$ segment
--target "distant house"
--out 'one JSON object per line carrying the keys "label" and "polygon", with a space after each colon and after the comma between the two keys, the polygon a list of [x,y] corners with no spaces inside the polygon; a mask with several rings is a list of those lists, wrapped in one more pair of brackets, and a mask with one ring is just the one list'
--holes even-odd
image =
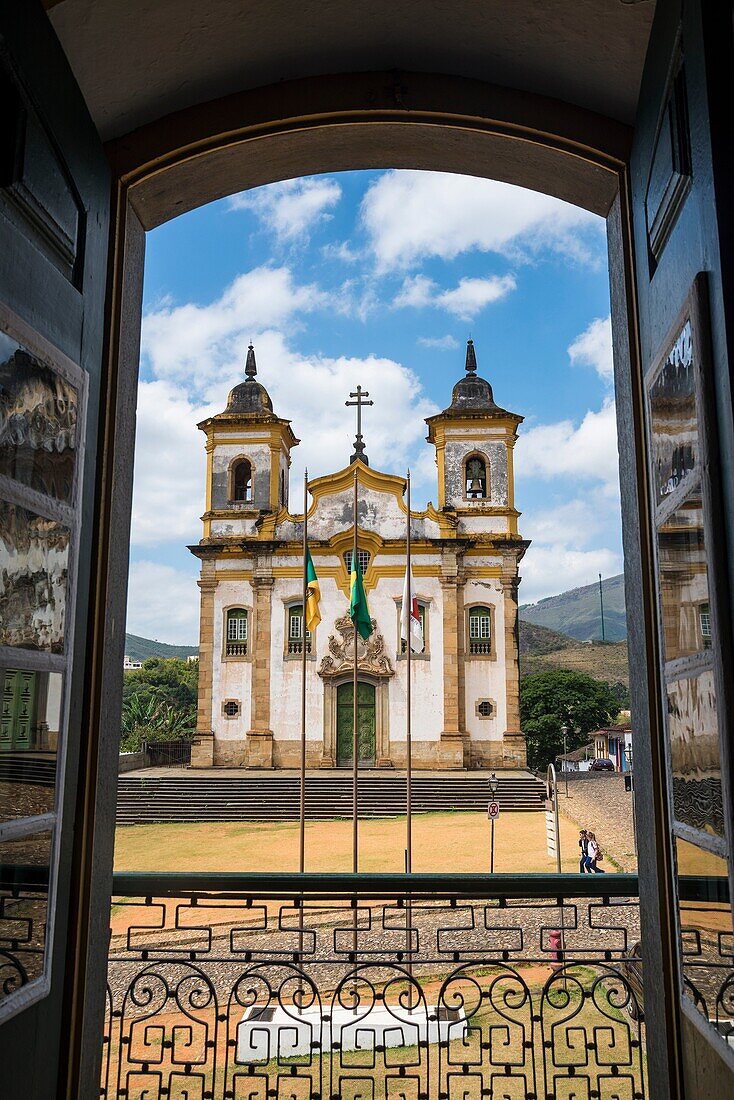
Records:
{"label": "distant house", "polygon": [[632,747],[632,729],[620,726],[613,726],[608,728],[593,731],[590,735],[593,739],[590,743],[566,754],[562,754],[556,757],[556,765],[562,771],[588,771],[594,759],[611,759],[617,771],[624,772],[629,770]]}
{"label": "distant house", "polygon": [[592,759],[594,759],[595,747],[592,742],[573,751],[556,757],[556,764],[559,769],[564,772],[569,772],[588,771]]}
{"label": "distant house", "polygon": [[186,658],[187,663],[199,663],[199,657],[197,653],[192,655],[188,655]]}
{"label": "distant house", "polygon": [[632,729],[616,725],[611,727],[597,730],[592,733],[594,748],[594,755],[596,759],[608,758],[612,760],[617,770],[622,772],[630,770],[630,757],[632,750]]}
{"label": "distant house", "polygon": [[129,656],[125,654],[123,662],[123,671],[130,671],[142,668],[142,662],[138,660],[133,659]]}

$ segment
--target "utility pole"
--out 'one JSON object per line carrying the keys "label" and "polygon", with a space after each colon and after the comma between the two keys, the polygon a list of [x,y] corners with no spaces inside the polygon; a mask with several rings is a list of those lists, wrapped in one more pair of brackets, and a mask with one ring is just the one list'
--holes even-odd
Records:
{"label": "utility pole", "polygon": [[601,639],[603,643],[605,640],[605,633],[604,610],[603,598],[602,575],[603,574],[599,573],[599,595],[600,601],[601,623]]}

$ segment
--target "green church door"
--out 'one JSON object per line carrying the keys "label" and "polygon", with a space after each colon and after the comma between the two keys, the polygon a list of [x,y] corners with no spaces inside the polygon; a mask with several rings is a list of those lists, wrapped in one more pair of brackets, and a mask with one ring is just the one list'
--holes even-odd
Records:
{"label": "green church door", "polygon": [[[376,746],[376,720],[375,687],[367,683],[358,683],[358,745],[359,763],[363,766],[374,766]],[[341,684],[337,689],[337,766],[342,767],[351,766],[353,761],[353,683]]]}
{"label": "green church door", "polygon": [[7,751],[28,749],[32,747],[36,693],[36,673],[32,671],[5,670],[2,700],[2,710],[0,720],[0,752]]}

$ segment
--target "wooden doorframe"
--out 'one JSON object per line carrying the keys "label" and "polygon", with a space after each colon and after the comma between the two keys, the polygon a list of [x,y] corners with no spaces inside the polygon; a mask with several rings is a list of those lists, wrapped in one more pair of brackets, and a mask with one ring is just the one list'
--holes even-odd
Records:
{"label": "wooden doorframe", "polygon": [[118,744],[112,733],[119,719],[126,597],[145,231],[217,197],[263,184],[319,172],[397,167],[457,172],[509,182],[551,194],[607,217],[624,514],[634,522],[625,524],[625,566],[633,698],[639,734],[636,761],[640,783],[654,797],[639,800],[641,904],[647,974],[655,974],[657,996],[649,1003],[648,1056],[653,1095],[677,1097],[680,1057],[677,997],[667,996],[675,982],[665,793],[660,759],[662,726],[654,671],[657,649],[648,519],[645,503],[646,475],[628,176],[631,131],[614,121],[550,99],[444,74],[363,73],[318,77],[240,93],[179,112],[113,142],[107,150],[113,174],[112,223],[107,302],[106,388],[102,404],[99,493],[96,504],[96,589],[88,639],[90,670],[85,693],[86,723],[101,733],[89,749],[78,807],[76,940],[69,958],[67,1004],[70,1032],[67,1096],[90,1095],[99,1074],[115,816]]}

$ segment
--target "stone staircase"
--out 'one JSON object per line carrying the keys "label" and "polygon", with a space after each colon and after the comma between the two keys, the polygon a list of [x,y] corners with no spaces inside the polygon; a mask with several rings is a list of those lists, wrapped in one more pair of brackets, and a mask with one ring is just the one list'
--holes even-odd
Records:
{"label": "stone staircase", "polygon": [[[117,820],[119,825],[169,822],[226,821],[270,821],[298,819],[300,783],[297,773],[228,772],[221,774],[212,771],[204,773],[184,772],[168,775],[139,772],[119,777]],[[489,773],[413,773],[413,813],[440,812],[485,812],[490,798]],[[306,815],[308,819],[349,818],[352,813],[352,777],[350,771],[308,773],[306,789]],[[406,792],[405,773],[360,773],[358,793],[360,817],[367,818],[398,816],[406,813]],[[503,812],[538,812],[544,809],[545,786],[528,772],[505,772],[498,775],[497,799]]]}
{"label": "stone staircase", "polygon": [[46,787],[53,787],[55,783],[57,762],[55,753],[48,753],[14,752],[0,755],[0,782],[15,783]]}

